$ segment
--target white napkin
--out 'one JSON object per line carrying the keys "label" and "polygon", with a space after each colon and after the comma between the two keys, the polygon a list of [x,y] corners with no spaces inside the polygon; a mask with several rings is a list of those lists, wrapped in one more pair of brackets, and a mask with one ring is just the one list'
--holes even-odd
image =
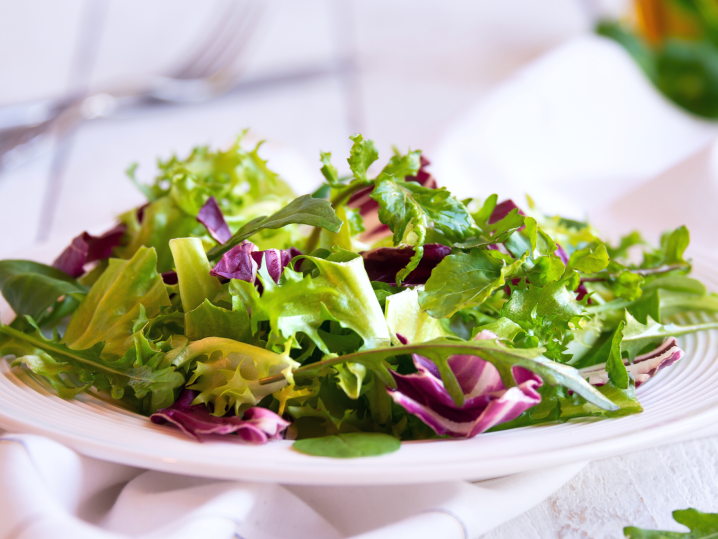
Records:
{"label": "white napkin", "polygon": [[474,484],[459,482],[420,486],[372,487],[352,487],[286,486],[233,481],[222,481],[148,471],[85,457],[49,439],[32,435],[7,434],[0,439],[0,539],[90,538],[103,539],[151,538],[156,539],[238,538],[243,539],[335,539],[346,537],[369,539],[388,539],[397,537],[463,539],[474,538],[529,509],[551,494],[577,473],[586,463],[581,463]]}
{"label": "white napkin", "polygon": [[651,84],[628,54],[614,42],[597,36],[587,35],[559,47],[516,73],[464,115],[462,120],[452,127],[431,155],[432,171],[440,183],[463,197],[485,197],[495,192],[521,203],[528,192],[545,212],[580,218],[612,203],[639,187],[642,183],[676,165],[703,148],[718,135],[718,123],[705,121],[691,116],[667,101]]}

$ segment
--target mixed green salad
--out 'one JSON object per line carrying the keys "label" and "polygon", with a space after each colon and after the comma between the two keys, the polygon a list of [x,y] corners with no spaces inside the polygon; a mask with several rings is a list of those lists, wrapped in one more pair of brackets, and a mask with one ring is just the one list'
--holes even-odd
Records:
{"label": "mixed green salad", "polygon": [[437,184],[419,151],[395,152],[381,169],[375,144],[356,134],[348,161],[351,176],[340,177],[328,153],[321,153],[321,171],[326,181],[315,193],[297,197],[257,153],[243,149],[240,140],[225,152],[198,147],[185,159],[159,161],[159,173],[150,186],[137,181],[134,166],[127,173],[147,197],[147,203],[120,216],[118,226],[98,237],[83,232],[50,266],[26,260],[0,261],[0,290],[18,317],[0,328],[0,354],[69,400],[85,391],[180,429],[195,440],[219,434],[255,443],[281,438],[295,440],[295,449],[313,454],[345,457],[377,454],[397,449],[401,440],[475,436],[483,432],[588,417],[609,418],[642,412],[635,389],[684,356],[675,337],[718,327],[718,321],[685,326],[665,322],[667,316],[686,311],[718,311],[718,298],[689,275],[691,263],[683,257],[690,238],[685,226],[666,233],[655,248],[634,231],[614,246],[602,241],[590,224],[542,214],[529,198],[523,206],[496,198],[459,200]]}

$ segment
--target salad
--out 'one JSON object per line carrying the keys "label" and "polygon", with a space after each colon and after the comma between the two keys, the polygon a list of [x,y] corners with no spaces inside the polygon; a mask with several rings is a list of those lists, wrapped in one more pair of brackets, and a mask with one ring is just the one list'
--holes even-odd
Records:
{"label": "salad", "polygon": [[351,175],[340,177],[328,153],[321,153],[321,170],[326,182],[314,193],[298,197],[254,150],[242,149],[241,138],[225,152],[199,146],[187,157],[160,161],[153,184],[138,182],[133,165],[127,174],[147,198],[147,203],[120,216],[116,227],[99,236],[81,233],[50,266],[27,260],[0,261],[0,290],[18,317],[0,328],[0,356],[25,370],[67,400],[85,391],[175,428],[197,440],[217,434],[257,444],[280,438],[293,440],[296,451],[341,458],[394,452],[403,440],[474,437],[484,432],[583,418],[614,418],[642,412],[635,389],[684,356],[675,337],[718,327],[717,321],[682,326],[666,320],[678,312],[718,311],[718,298],[692,277],[684,254],[690,238],[685,226],[664,234],[656,248],[634,231],[614,245],[604,242],[588,223],[541,214],[529,197],[522,206],[496,197],[460,200],[436,183],[421,152],[396,153],[374,174],[378,153],[373,142],[355,134],[348,161]]}

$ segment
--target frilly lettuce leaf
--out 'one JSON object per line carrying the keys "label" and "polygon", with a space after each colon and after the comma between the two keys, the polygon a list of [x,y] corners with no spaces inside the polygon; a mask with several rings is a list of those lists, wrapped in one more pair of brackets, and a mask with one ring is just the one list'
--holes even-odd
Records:
{"label": "frilly lettuce leaf", "polygon": [[378,159],[378,152],[372,140],[365,140],[359,133],[350,137],[353,143],[348,160],[349,165],[355,179],[367,181],[367,171],[371,164]]}
{"label": "frilly lettuce leaf", "polygon": [[258,272],[264,288],[261,298],[255,286],[243,281],[231,280],[230,293],[239,298],[250,309],[253,332],[257,332],[259,323],[266,320],[271,324],[270,344],[284,343],[296,333],[302,332],[309,336],[324,353],[331,352],[318,331],[323,322],[329,320],[336,321],[343,327],[354,331],[364,340],[363,349],[389,345],[390,337],[382,311],[363,266],[362,258],[352,253],[346,253],[346,260],[339,262],[313,257],[305,258],[316,265],[316,276],[303,275],[287,267],[277,285],[267,274],[264,265]]}
{"label": "frilly lettuce leaf", "polygon": [[554,360],[563,361],[567,359],[564,355],[567,345],[573,337],[573,331],[580,327],[581,320],[585,315],[585,306],[576,300],[575,294],[567,290],[566,282],[562,280],[538,287],[526,282],[512,288],[510,300],[502,307],[501,315],[518,324],[526,333],[524,346],[535,346],[542,345],[547,347],[546,355]]}
{"label": "frilly lettuce leaf", "polygon": [[[255,405],[266,396],[280,390],[292,381],[290,370],[298,365],[286,352],[280,354],[255,346],[220,337],[210,337],[189,343],[173,361],[173,365],[182,370],[194,371],[188,383],[188,388],[200,392],[192,404],[209,403],[214,404],[214,415],[221,416],[232,406],[238,413],[243,405]],[[259,385],[259,378],[282,374],[282,380],[271,384]]]}

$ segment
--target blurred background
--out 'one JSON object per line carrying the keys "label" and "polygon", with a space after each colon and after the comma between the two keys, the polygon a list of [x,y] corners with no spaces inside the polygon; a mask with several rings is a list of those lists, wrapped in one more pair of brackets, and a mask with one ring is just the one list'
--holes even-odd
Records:
{"label": "blurred background", "polygon": [[382,162],[393,147],[423,149],[439,182],[462,196],[485,197],[493,191],[522,201],[527,192],[548,211],[591,220],[615,236],[640,225],[655,240],[660,230],[688,222],[699,246],[717,247],[710,231],[715,192],[714,118],[718,113],[713,25],[718,19],[707,1],[484,0],[439,2],[420,0],[155,0],[150,3],[137,0],[29,0],[0,3],[0,257],[53,238],[70,238],[84,229],[102,230],[120,213],[143,199],[123,173],[132,162],[139,162],[138,177],[147,181],[154,175],[156,158],[187,154],[195,144],[227,145],[246,127],[249,141],[268,140],[262,155],[301,193],[320,183],[319,150],[331,151],[340,169],[350,149],[349,135],[359,132],[376,141]]}

